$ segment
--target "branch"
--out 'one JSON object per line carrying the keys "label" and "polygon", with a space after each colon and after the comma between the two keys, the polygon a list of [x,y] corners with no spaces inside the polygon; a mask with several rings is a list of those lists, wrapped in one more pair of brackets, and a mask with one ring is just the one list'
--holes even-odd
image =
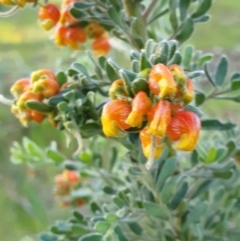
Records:
{"label": "branch", "polygon": [[12,15],[19,10],[19,6],[15,6],[13,7],[8,11],[4,12],[0,12],[0,17],[4,17],[2,18],[8,17]]}
{"label": "branch", "polygon": [[149,15],[155,6],[157,4],[158,0],[152,0],[152,1],[148,7],[143,14],[143,18],[146,23],[147,21],[147,17],[148,19]]}
{"label": "branch", "polygon": [[9,106],[13,105],[13,101],[6,98],[2,95],[0,95],[0,103],[2,103],[6,105],[10,105]]}

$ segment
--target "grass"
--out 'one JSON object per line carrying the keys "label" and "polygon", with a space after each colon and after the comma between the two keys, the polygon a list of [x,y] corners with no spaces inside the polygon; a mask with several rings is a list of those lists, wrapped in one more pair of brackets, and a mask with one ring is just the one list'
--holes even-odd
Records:
{"label": "grass", "polygon": [[[56,217],[60,218],[65,216],[68,211],[60,210],[54,206],[52,194],[53,174],[56,171],[51,168],[44,171],[37,171],[35,179],[27,175],[27,167],[21,166],[14,166],[9,163],[9,148],[14,140],[20,141],[23,135],[27,135],[35,141],[41,146],[47,146],[54,136],[63,148],[63,135],[47,125],[31,125],[29,129],[22,128],[16,119],[9,113],[9,108],[5,106],[1,106],[0,119],[1,126],[0,133],[0,152],[1,156],[0,169],[0,177],[2,184],[0,187],[0,210],[2,222],[0,229],[0,240],[9,241],[15,240],[18,241],[22,236],[34,234],[45,229]],[[36,9],[32,11],[28,8],[17,13],[15,16],[8,19],[0,19],[0,76],[2,84],[0,87],[0,92],[9,95],[9,87],[16,79],[26,76],[33,70],[43,68],[58,69],[62,66],[68,66],[72,61],[69,50],[65,49],[60,49],[50,42],[45,41],[49,35],[37,26],[37,14]],[[220,46],[227,51],[233,51],[239,44],[240,34],[239,30],[240,22],[238,9],[240,8],[240,1],[232,0],[224,1],[216,0],[211,11],[212,18],[209,22],[197,25],[195,34],[191,40],[197,49],[209,50],[216,46]],[[211,103],[203,107],[208,113],[214,116],[221,112],[221,115],[231,119],[231,109],[227,108],[226,102]],[[233,105],[236,109],[239,107]],[[224,112],[220,110],[224,108]]]}

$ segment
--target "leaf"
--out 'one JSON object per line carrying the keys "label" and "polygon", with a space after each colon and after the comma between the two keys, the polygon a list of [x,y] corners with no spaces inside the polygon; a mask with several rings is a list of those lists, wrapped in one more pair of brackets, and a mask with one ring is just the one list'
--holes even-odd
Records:
{"label": "leaf", "polygon": [[171,40],[167,43],[169,43],[169,54],[168,58],[169,60],[172,59],[172,58],[174,55],[177,49],[178,44],[176,40]]}
{"label": "leaf", "polygon": [[203,113],[200,109],[196,107],[191,105],[188,105],[184,107],[184,110],[186,110],[190,111],[194,113],[200,117],[204,114]]}
{"label": "leaf", "polygon": [[236,90],[240,89],[240,79],[238,80],[233,80],[231,83],[231,89],[232,91],[236,91]]}
{"label": "leaf", "polygon": [[107,186],[103,188],[103,191],[107,194],[111,195],[116,193],[116,192],[112,187],[108,186]]}
{"label": "leaf", "polygon": [[212,3],[212,0],[201,0],[196,11],[191,15],[192,18],[196,18],[200,17],[206,13],[210,8]]}
{"label": "leaf", "polygon": [[177,14],[176,9],[177,11],[177,1],[175,0],[170,0],[169,3],[169,12],[170,10],[169,16],[171,25],[173,30],[176,31],[178,27],[178,23]]}
{"label": "leaf", "polygon": [[175,64],[180,65],[182,61],[182,57],[180,53],[177,51],[176,51],[174,55],[168,65],[170,65]]}
{"label": "leaf", "polygon": [[181,21],[184,21],[187,15],[188,8],[191,2],[191,0],[179,0],[180,17]]}
{"label": "leaf", "polygon": [[191,160],[192,166],[195,166],[199,161],[199,156],[197,150],[193,150],[191,154]]}
{"label": "leaf", "polygon": [[111,223],[114,223],[119,219],[117,215],[113,213],[108,213],[105,218],[106,220],[107,221]]}
{"label": "leaf", "polygon": [[200,195],[201,194],[205,191],[208,190],[213,181],[214,180],[209,180],[211,179],[207,180],[206,180],[201,183],[196,190],[192,192],[191,199],[193,199]]}
{"label": "leaf", "polygon": [[104,234],[108,231],[111,226],[112,225],[108,222],[104,221],[100,221],[96,223],[94,229],[98,232]]}
{"label": "leaf", "polygon": [[87,70],[85,66],[80,63],[74,63],[73,66],[74,69],[80,73],[81,73],[89,79],[90,77]]}
{"label": "leaf", "polygon": [[67,82],[67,75],[62,71],[58,73],[56,77],[57,79],[57,81],[60,87]]}
{"label": "leaf", "polygon": [[46,161],[45,153],[44,152],[38,145],[28,138],[26,137],[24,137],[23,140],[23,146],[27,153],[33,156],[34,157],[40,158],[38,159],[43,162]]}
{"label": "leaf", "polygon": [[118,79],[119,79],[119,75],[118,72],[120,69],[121,68],[114,63],[116,62],[114,62],[110,59],[108,59],[106,63],[106,73],[110,81],[112,82]]}
{"label": "leaf", "polygon": [[223,123],[222,123],[218,120],[211,119],[207,120],[203,120],[201,121],[202,123],[202,129],[205,130],[216,130],[223,131],[230,130],[236,127],[236,124],[234,123],[229,122]]}
{"label": "leaf", "polygon": [[226,57],[224,55],[220,60],[217,66],[216,72],[215,75],[215,83],[216,85],[221,86],[224,82],[225,79],[227,75],[228,67],[228,61]]}
{"label": "leaf", "polygon": [[199,65],[202,66],[202,65],[207,63],[208,62],[212,60],[213,56],[212,54],[206,54],[202,56],[201,56],[199,60]]}
{"label": "leaf", "polygon": [[222,173],[220,172],[221,173],[217,172],[213,173],[213,176],[216,178],[226,179],[230,179],[231,178],[233,174],[233,170],[229,170],[231,171],[223,172]]}
{"label": "leaf", "polygon": [[52,106],[46,104],[42,102],[31,100],[25,102],[25,106],[30,109],[38,111],[44,113],[51,113],[55,108]]}
{"label": "leaf", "polygon": [[144,70],[148,68],[151,68],[152,66],[149,62],[146,56],[145,50],[141,50],[140,59],[140,63],[139,61],[140,66],[140,70]]}
{"label": "leaf", "polygon": [[211,76],[208,70],[208,68],[207,64],[204,64],[204,68],[205,74],[208,80],[212,85],[213,86],[215,87],[216,85]]}
{"label": "leaf", "polygon": [[79,2],[75,2],[74,4],[74,8],[82,10],[85,9],[91,8],[93,5],[92,3]]}
{"label": "leaf", "polygon": [[116,196],[113,197],[113,202],[120,208],[124,207],[125,206],[125,202],[123,200]]}
{"label": "leaf", "polygon": [[46,153],[48,157],[57,163],[60,163],[65,161],[66,159],[67,158],[58,151],[52,150],[53,149],[48,149]]}
{"label": "leaf", "polygon": [[183,24],[179,32],[178,33],[175,38],[177,40],[181,43],[182,43],[188,39],[189,39],[192,34],[194,30],[194,24],[192,19],[191,18],[187,18]]}
{"label": "leaf", "polygon": [[79,238],[78,241],[102,241],[103,235],[98,233],[91,233],[86,235],[85,235]]}
{"label": "leaf", "polygon": [[141,235],[143,230],[142,229],[140,225],[138,223],[134,222],[133,223],[129,223],[128,225],[132,232],[133,232],[138,235]]}
{"label": "leaf", "polygon": [[215,161],[216,159],[216,155],[217,151],[215,147],[211,147],[209,150],[206,160],[206,163],[211,163]]}
{"label": "leaf", "polygon": [[117,234],[119,241],[129,241],[126,237],[123,232],[119,226],[116,226],[114,230],[115,233]]}
{"label": "leaf", "polygon": [[187,69],[191,68],[190,67],[191,61],[193,56],[193,52],[194,48],[191,46],[187,46],[184,51],[183,58],[183,66]]}
{"label": "leaf", "polygon": [[198,92],[197,94],[196,92],[195,99],[196,106],[199,106],[204,103],[206,97],[205,97],[204,93],[202,93]]}
{"label": "leaf", "polygon": [[201,203],[197,203],[192,210],[191,210],[189,215],[188,216],[188,222],[190,223],[194,223],[198,221],[199,221],[199,220],[204,214],[207,210],[207,206],[205,202],[199,202]]}
{"label": "leaf", "polygon": [[143,206],[148,214],[151,216],[156,217],[158,217],[162,219],[167,220],[168,218],[168,216],[165,210],[167,209],[161,207],[157,204],[152,202],[146,201],[144,201]]}
{"label": "leaf", "polygon": [[187,73],[187,77],[189,77],[191,79],[201,76],[204,74],[204,71],[200,70],[196,70],[198,71],[195,71]]}
{"label": "leaf", "polygon": [[48,232],[49,233],[40,233],[39,235],[39,239],[42,241],[57,241],[58,240],[58,236],[52,233]]}
{"label": "leaf", "polygon": [[176,158],[174,157],[170,158],[168,158],[164,163],[161,169],[160,173],[158,177],[157,184],[156,184],[159,191],[161,191],[165,183],[166,179],[174,173],[176,165]]}
{"label": "leaf", "polygon": [[204,15],[198,18],[195,18],[193,19],[194,23],[198,23],[199,21],[199,23],[208,21],[210,18],[210,16],[208,15]]}
{"label": "leaf", "polygon": [[168,206],[171,210],[175,210],[177,208],[184,198],[188,190],[188,183],[186,182],[185,181],[177,191],[170,202]]}

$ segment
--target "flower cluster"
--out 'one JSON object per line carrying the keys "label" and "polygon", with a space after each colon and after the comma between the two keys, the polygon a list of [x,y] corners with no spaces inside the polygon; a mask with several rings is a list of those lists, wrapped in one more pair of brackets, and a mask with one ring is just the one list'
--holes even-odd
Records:
{"label": "flower cluster", "polygon": [[60,10],[57,5],[49,3],[39,9],[38,15],[40,24],[45,30],[49,30],[56,26],[54,40],[56,45],[61,46],[67,46],[74,50],[80,49],[85,42],[90,39],[92,43],[91,42],[91,47],[95,55],[104,55],[108,53],[110,49],[110,45],[108,39],[108,35],[106,31],[103,26],[98,23],[94,22],[88,22],[84,23],[83,27],[80,27],[77,20],[71,15],[70,10],[72,6],[78,0],[64,0]]}
{"label": "flower cluster", "polygon": [[[12,113],[15,114],[22,124],[26,126],[30,121],[34,121],[40,123],[48,116],[41,112],[34,110],[28,108],[26,104],[29,101],[43,102],[47,99],[55,95],[60,91],[60,87],[57,81],[54,73],[48,70],[39,70],[32,73],[30,78],[25,78],[17,80],[11,87],[10,91],[15,98],[14,103],[11,109]],[[49,119],[52,123],[51,115],[48,115]]]}
{"label": "flower cluster", "polygon": [[194,113],[183,108],[191,102],[194,96],[194,87],[192,82],[185,74],[181,67],[177,65],[166,66],[162,64],[156,64],[150,69],[140,73],[141,79],[136,79],[132,82],[130,90],[128,85],[123,79],[119,79],[113,82],[110,88],[109,93],[111,100],[104,105],[101,118],[104,134],[109,137],[119,137],[124,136],[126,132],[138,131],[144,155],[148,157],[153,154],[153,158],[158,158],[161,154],[164,147],[169,141],[174,142],[174,148],[179,150],[190,151],[194,149],[198,140],[201,128],[201,123],[199,117]]}
{"label": "flower cluster", "polygon": [[62,173],[55,176],[55,188],[54,193],[55,191],[55,197],[60,206],[64,207],[72,205],[77,206],[81,206],[85,203],[83,199],[79,198],[72,200],[71,199],[69,196],[70,192],[79,185],[81,181],[79,173],[77,171],[69,170],[64,170]]}

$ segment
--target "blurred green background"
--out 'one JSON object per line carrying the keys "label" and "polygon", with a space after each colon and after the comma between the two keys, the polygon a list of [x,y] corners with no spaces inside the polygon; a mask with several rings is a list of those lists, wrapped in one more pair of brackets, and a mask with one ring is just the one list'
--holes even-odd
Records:
{"label": "blurred green background", "polygon": [[[44,169],[36,171],[35,176],[31,176],[31,168],[24,166],[16,166],[10,163],[9,158],[9,150],[12,142],[21,140],[22,136],[27,136],[37,142],[40,146],[45,147],[49,145],[53,138],[58,142],[60,150],[65,146],[63,134],[50,127],[48,123],[41,125],[31,124],[29,128],[23,128],[14,116],[11,114],[8,106],[1,105],[0,112],[0,154],[1,158],[0,165],[0,213],[1,217],[0,228],[0,240],[9,241],[18,240],[27,235],[31,236],[47,228],[52,223],[55,218],[63,218],[68,214],[69,210],[59,208],[53,201],[53,173],[57,172],[54,168],[50,166]],[[0,80],[2,84],[0,86],[0,92],[9,97],[9,88],[18,78],[27,77],[33,70],[46,68],[56,71],[63,67],[66,68],[77,57],[72,55],[70,51],[66,49],[60,49],[54,45],[51,41],[46,41],[50,34],[45,32],[37,25],[37,14],[36,9],[29,9],[29,8],[20,11],[11,18],[0,19]],[[214,51],[216,54],[225,53],[230,57],[231,65],[231,69],[239,71],[240,61],[239,55],[240,51],[240,30],[239,32],[240,20],[239,14],[240,6],[240,1],[234,0],[216,0],[211,10],[212,17],[210,21],[196,26],[196,32],[189,42],[196,46],[196,48],[205,51]],[[213,115],[217,114],[231,119],[232,110],[235,108],[233,103],[232,108],[222,108],[225,104],[220,102],[216,105],[210,101],[205,110]],[[65,154],[72,151],[64,149]]]}

